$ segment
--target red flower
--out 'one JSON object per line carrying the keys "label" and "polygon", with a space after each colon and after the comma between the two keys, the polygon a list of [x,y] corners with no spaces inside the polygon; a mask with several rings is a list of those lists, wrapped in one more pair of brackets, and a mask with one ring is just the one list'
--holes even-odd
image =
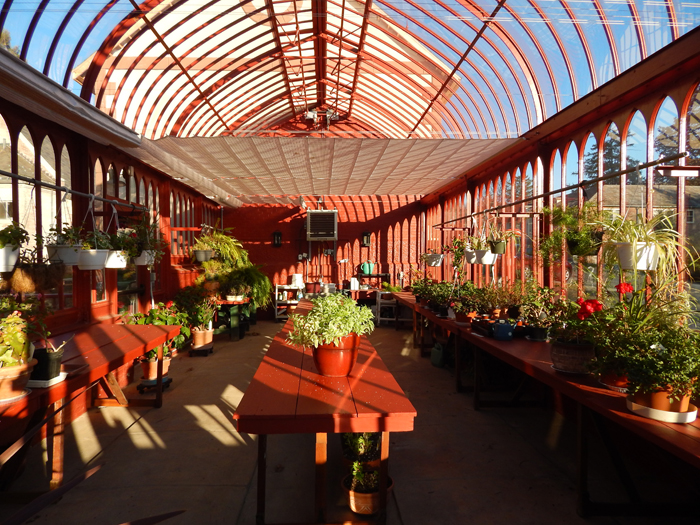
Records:
{"label": "red flower", "polygon": [[579,305],[583,305],[585,301],[585,300],[581,297],[577,299],[576,303]]}
{"label": "red flower", "polygon": [[633,293],[634,289],[632,285],[628,283],[623,282],[615,286],[618,292],[623,294],[626,293]]}
{"label": "red flower", "polygon": [[172,301],[168,301],[165,306],[167,307],[165,308],[172,308],[174,304],[175,303],[171,300]]}

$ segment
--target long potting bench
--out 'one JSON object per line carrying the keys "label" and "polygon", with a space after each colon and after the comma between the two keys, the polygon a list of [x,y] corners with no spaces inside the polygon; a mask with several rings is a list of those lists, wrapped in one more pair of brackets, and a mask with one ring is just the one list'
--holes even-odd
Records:
{"label": "long potting bench", "polygon": [[[288,321],[272,342],[233,416],[239,431],[258,435],[257,524],[265,523],[266,447],[268,434],[316,433],[316,464],[315,515],[318,522],[326,522],[326,484],[327,434],[350,432],[382,432],[380,479],[380,502],[382,508],[386,508],[386,489],[388,474],[389,432],[411,431],[417,412],[366,337],[362,337],[357,363],[348,378],[328,378],[317,374],[310,349],[303,350],[284,342],[292,324]],[[303,299],[296,310],[300,313],[309,311],[311,304]]]}
{"label": "long potting bench", "polygon": [[[67,374],[66,379],[47,388],[32,388],[28,395],[12,403],[0,404],[0,436],[11,427],[26,423],[23,435],[0,454],[0,467],[7,467],[4,476],[12,476],[12,461],[17,462],[16,453],[29,445],[32,437],[45,425],[52,457],[51,488],[57,488],[63,480],[63,409],[90,388],[99,383],[110,397],[92,400],[95,406],[162,406],[162,344],[180,333],[180,326],[128,325],[97,324],[76,333],[64,348],[62,367]],[[155,398],[127,400],[117,382],[114,373],[121,366],[131,362],[154,348],[158,348],[159,364]],[[72,334],[66,334],[52,338],[57,345]]]}
{"label": "long potting bench", "polygon": [[[517,338],[510,341],[501,341],[473,332],[470,325],[458,323],[450,319],[442,318],[415,302],[415,297],[410,292],[393,293],[398,302],[414,310],[414,345],[425,348],[426,324],[432,327],[438,326],[456,336],[455,341],[464,340],[474,353],[474,406],[477,410],[486,405],[480,400],[481,366],[481,354],[485,352],[491,355],[550,387],[554,391],[566,396],[577,404],[578,468],[577,509],[580,515],[689,515],[697,517],[697,509],[693,506],[679,507],[661,504],[648,504],[642,501],[627,470],[620,460],[612,441],[606,438],[605,420],[611,421],[674,455],[700,470],[700,420],[687,424],[666,423],[645,418],[632,413],[626,407],[625,394],[613,391],[602,385],[592,375],[575,375],[558,372],[552,368],[549,344]],[[594,423],[611,455],[631,503],[606,503],[590,501],[587,486],[588,425]],[[455,365],[456,387],[458,391],[463,389],[460,382],[460,345],[455,343]]]}

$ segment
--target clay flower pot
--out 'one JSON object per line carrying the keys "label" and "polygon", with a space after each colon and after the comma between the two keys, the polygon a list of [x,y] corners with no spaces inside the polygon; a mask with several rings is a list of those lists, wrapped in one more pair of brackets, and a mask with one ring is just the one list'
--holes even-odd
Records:
{"label": "clay flower pot", "polygon": [[[376,514],[380,510],[379,501],[379,492],[365,493],[355,491],[350,489],[352,479],[352,475],[348,475],[343,479],[342,484],[343,489],[348,497],[348,502],[351,510],[357,514],[368,515]],[[387,481],[387,501],[394,485],[393,480],[390,476]]]}
{"label": "clay flower pot", "polygon": [[214,329],[209,330],[192,330],[192,337],[193,339],[192,346],[196,348],[204,346],[213,342]]}
{"label": "clay flower pot", "polygon": [[31,371],[37,363],[37,359],[33,359],[28,363],[23,365],[0,367],[0,400],[10,399],[18,397],[24,394],[27,382],[30,378]]}
{"label": "clay flower pot", "polygon": [[345,377],[349,375],[357,359],[360,337],[353,333],[341,338],[338,345],[332,343],[320,345],[313,348],[313,356],[314,362],[319,373],[326,377]]}
{"label": "clay flower pot", "polygon": [[[157,358],[152,360],[145,360],[141,361],[142,375],[142,380],[157,380],[157,368],[158,362]],[[165,358],[163,362],[163,377],[167,376],[171,360],[169,358]]]}

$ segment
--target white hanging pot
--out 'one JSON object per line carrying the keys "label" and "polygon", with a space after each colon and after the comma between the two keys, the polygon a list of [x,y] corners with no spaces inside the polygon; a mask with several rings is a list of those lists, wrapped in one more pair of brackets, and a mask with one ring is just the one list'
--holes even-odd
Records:
{"label": "white hanging pot", "polygon": [[653,271],[657,269],[659,260],[659,254],[656,245],[637,242],[639,243],[616,243],[617,256],[622,270]]}
{"label": "white hanging pot", "polygon": [[78,268],[82,270],[100,270],[105,269],[110,250],[106,249],[81,249],[79,255],[78,264]]}
{"label": "white hanging pot", "polygon": [[444,254],[425,254],[425,261],[427,266],[436,267],[441,265],[443,258]]}
{"label": "white hanging pot", "polygon": [[488,249],[483,250],[475,250],[476,258],[476,264],[481,264],[490,265],[494,265],[499,255],[493,253]]}
{"label": "white hanging pot", "polygon": [[471,264],[475,264],[476,262],[476,251],[474,250],[469,249],[465,248],[464,252],[464,256],[465,262]]}
{"label": "white hanging pot", "polygon": [[146,266],[154,264],[155,260],[155,252],[148,250],[144,250],[140,255],[134,258],[134,264],[138,266]]}
{"label": "white hanging pot", "polygon": [[11,245],[8,245],[0,249],[0,272],[9,272],[13,270],[18,259],[19,253],[19,249]]}
{"label": "white hanging pot", "polygon": [[79,255],[81,250],[82,250],[81,245],[47,245],[47,250],[49,262],[54,263],[62,262],[65,266],[72,266],[78,264]]}
{"label": "white hanging pot", "polygon": [[127,258],[125,252],[120,250],[110,250],[107,259],[105,267],[115,269],[121,269],[126,268],[127,264]]}
{"label": "white hanging pot", "polygon": [[195,258],[197,262],[204,262],[208,261],[212,258],[213,252],[212,250],[194,250],[194,252]]}

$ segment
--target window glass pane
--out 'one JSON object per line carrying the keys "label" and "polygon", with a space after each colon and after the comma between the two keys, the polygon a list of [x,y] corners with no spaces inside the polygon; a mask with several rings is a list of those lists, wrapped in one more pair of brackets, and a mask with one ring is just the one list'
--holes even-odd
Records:
{"label": "window glass pane", "polygon": [[[654,159],[658,159],[672,155],[677,154],[679,150],[679,140],[678,129],[679,123],[678,114],[675,104],[668,96],[661,105],[654,124]],[[654,174],[654,185],[653,202],[654,214],[664,211],[673,216],[672,223],[676,224],[677,202],[677,194],[678,178],[669,176],[665,176],[661,170],[652,170]],[[664,164],[678,165],[678,160],[664,162]]]}
{"label": "window glass pane", "polygon": [[[56,190],[41,187],[41,210],[37,212],[41,214],[41,235],[46,238],[51,228],[56,226]],[[56,160],[53,145],[50,139],[46,137],[42,144],[40,160],[40,176],[42,181],[52,184],[56,184]]]}
{"label": "window glass pane", "polygon": [[128,183],[126,170],[122,169],[119,174],[118,187],[118,197],[123,200],[127,200]]}
{"label": "window glass pane", "polygon": [[[12,222],[13,207],[12,190],[12,178],[0,175],[0,228],[3,228]],[[11,172],[11,144],[9,130],[4,119],[0,116],[0,170]]]}
{"label": "window glass pane", "polygon": [[[33,236],[37,233],[35,185],[30,183],[19,181],[18,184],[19,189],[18,216],[20,224],[32,235],[29,242],[26,246],[29,249],[35,249],[35,240]],[[19,175],[32,179],[36,178],[35,171],[35,152],[34,143],[27,127],[25,127],[20,131],[18,146],[18,159]]]}
{"label": "window glass pane", "polygon": [[[604,139],[603,156],[603,175],[605,176],[620,171],[621,167],[621,158],[620,154],[621,142],[619,132],[614,122],[609,127]],[[603,199],[605,208],[619,208],[620,202],[620,177],[615,177],[603,182],[604,188],[604,192]]]}
{"label": "window glass pane", "polygon": [[134,168],[130,166],[128,169],[128,183],[129,197],[129,201],[133,203],[138,203],[137,194],[137,182],[134,173]]}

